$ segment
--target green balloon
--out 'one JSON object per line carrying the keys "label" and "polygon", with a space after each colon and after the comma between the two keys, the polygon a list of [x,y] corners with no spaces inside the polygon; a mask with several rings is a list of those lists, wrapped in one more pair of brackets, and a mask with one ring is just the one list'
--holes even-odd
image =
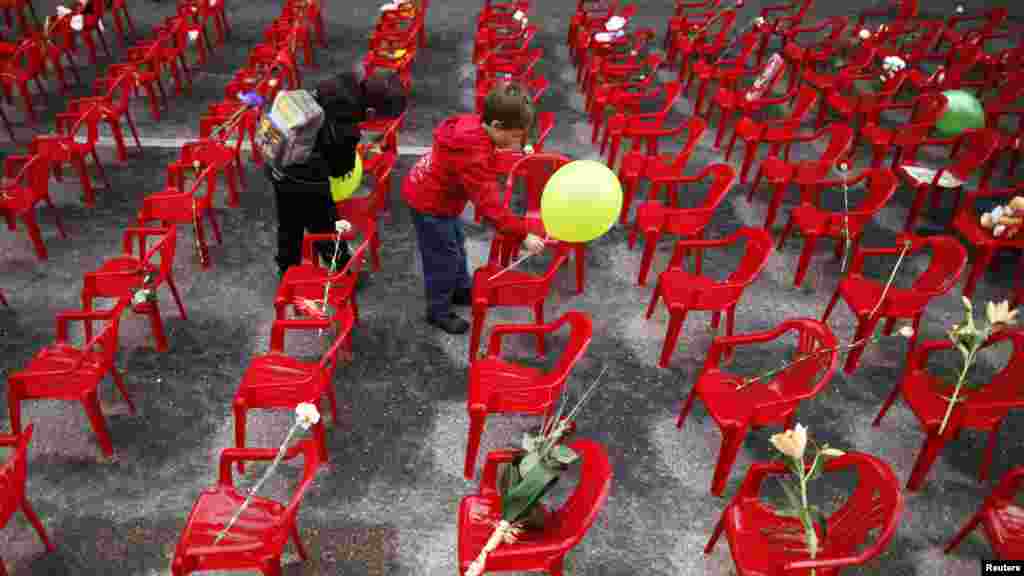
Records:
{"label": "green balloon", "polygon": [[972,93],[961,90],[943,91],[943,95],[948,99],[946,107],[936,126],[938,133],[944,137],[956,136],[967,130],[984,128],[986,124],[985,119],[985,113],[982,105]]}
{"label": "green balloon", "polygon": [[567,242],[582,243],[591,241],[607,232],[618,218],[622,207],[623,198],[621,185],[616,175],[603,163],[592,160],[577,160],[564,165],[553,174],[545,186],[541,199],[541,216],[545,230],[550,237]]}

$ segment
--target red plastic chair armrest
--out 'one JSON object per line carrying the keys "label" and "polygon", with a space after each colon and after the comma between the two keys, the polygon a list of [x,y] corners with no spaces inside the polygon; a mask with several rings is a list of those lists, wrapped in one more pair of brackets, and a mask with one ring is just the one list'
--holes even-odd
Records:
{"label": "red plastic chair armrest", "polygon": [[[271,461],[275,459],[278,453],[278,449],[240,448],[227,448],[222,451],[220,456],[218,484],[225,486],[233,486],[231,469],[233,468],[232,464],[242,461]],[[303,443],[296,443],[288,449],[284,456],[283,461],[291,460],[303,451]]]}
{"label": "red plastic chair armrest", "polygon": [[284,345],[284,336],[286,330],[302,330],[325,329],[330,327],[331,321],[327,319],[287,319],[285,320],[275,320],[272,327],[271,335],[270,352],[279,354],[283,353]]}
{"label": "red plastic chair armrest", "polygon": [[[69,323],[75,321],[90,322],[96,320],[109,320],[114,318],[115,314],[120,314],[123,304],[119,303],[119,305],[110,310],[76,311],[69,311],[61,312],[56,315],[57,330],[56,341],[60,344],[66,344],[67,340],[67,329]],[[96,341],[100,336],[94,336],[93,341]],[[91,345],[86,345],[82,349],[88,349]]]}
{"label": "red plastic chair armrest", "polygon": [[567,322],[568,318],[564,316],[555,322],[541,325],[508,324],[496,325],[492,330],[488,346],[488,351],[489,355],[500,356],[501,348],[501,339],[506,334],[547,334],[556,331],[560,328]]}
{"label": "red plastic chair armrest", "polygon": [[765,479],[770,475],[786,474],[790,472],[789,468],[782,462],[756,462],[752,464],[743,480],[741,485],[734,498],[733,502],[747,498],[755,498],[759,497],[760,488]]}
{"label": "red plastic chair armrest", "polygon": [[250,552],[255,552],[264,549],[265,545],[259,542],[253,542],[246,544],[197,546],[188,548],[184,551],[184,555],[197,557],[202,556],[236,554]]}

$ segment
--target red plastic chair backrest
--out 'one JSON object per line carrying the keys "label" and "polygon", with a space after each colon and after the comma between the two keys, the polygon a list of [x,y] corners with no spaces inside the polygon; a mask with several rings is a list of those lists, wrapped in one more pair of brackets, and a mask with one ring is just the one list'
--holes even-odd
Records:
{"label": "red plastic chair backrest", "polygon": [[915,280],[912,285],[912,291],[934,295],[943,294],[952,288],[962,273],[967,261],[966,250],[956,237],[945,235],[912,239],[914,245],[909,252],[918,252],[926,248],[930,249],[931,257],[928,267]]}
{"label": "red plastic chair backrest", "polygon": [[[729,39],[730,33],[734,25],[737,18],[737,9],[728,9],[721,12],[717,22],[718,29],[713,39],[710,44],[714,51],[724,50]],[[710,31],[709,29],[705,34]]]}
{"label": "red plastic chair backrest", "polygon": [[719,163],[707,165],[696,178],[698,182],[710,179],[710,184],[702,205],[695,209],[666,209],[666,231],[675,234],[682,233],[676,231],[679,218],[683,217],[685,224],[689,222],[690,215],[695,210],[705,211],[705,224],[710,221],[714,211],[720,205],[734,185],[737,179],[736,170],[729,164]]}
{"label": "red plastic chair backrest", "polygon": [[[828,531],[819,560],[858,555],[862,561],[866,561],[882,553],[895,533],[903,506],[903,500],[898,481],[890,466],[874,456],[850,451],[843,456],[826,462],[825,473],[851,468],[857,471],[857,486],[844,504],[828,518]],[[874,530],[879,530],[873,541],[861,551],[860,547],[866,543]]]}
{"label": "red plastic chair backrest", "polygon": [[989,382],[978,390],[973,392],[970,398],[971,415],[966,415],[966,419],[970,421],[972,415],[985,419],[986,405],[994,407],[1006,404],[1003,409],[1024,407],[1024,389],[1021,385],[1024,380],[1024,331],[1017,329],[1004,329],[993,334],[984,344],[982,349],[991,348],[1008,342],[1012,350],[1010,358],[1005,367],[993,376]]}
{"label": "red plastic chair backrest", "polygon": [[[153,266],[153,259],[159,257],[158,269],[159,275],[154,284],[162,283],[169,277],[173,270],[176,248],[176,240],[177,228],[172,226],[157,228],[129,228],[125,230],[123,240],[123,250],[127,255],[132,253],[131,244],[133,240],[137,241],[141,261],[146,265]],[[147,236],[151,237],[155,234],[159,236],[156,243],[151,246],[147,246]]]}
{"label": "red plastic chair backrest", "polygon": [[611,487],[612,469],[606,448],[601,444],[589,439],[578,439],[569,444],[570,448],[579,455],[580,479],[573,493],[561,508],[555,513],[557,529],[551,537],[564,549],[571,548],[579,543],[596,520],[606,501]]}
{"label": "red plastic chair backrest", "polygon": [[49,158],[44,151],[34,153],[23,166],[17,175],[6,175],[15,181],[21,186],[25,187],[31,190],[31,196],[36,201],[45,199],[48,195],[49,175],[49,169],[50,165]]}
{"label": "red plastic chair backrest", "polygon": [[960,136],[961,140],[958,144],[959,150],[954,162],[948,169],[953,175],[962,180],[966,181],[973,173],[984,165],[999,147],[1000,137],[998,130],[988,128],[968,131]]}
{"label": "red plastic chair backrest", "polygon": [[876,213],[886,206],[894,194],[900,183],[899,177],[891,170],[886,168],[867,169],[862,175],[867,182],[867,190],[865,195],[858,206],[849,210],[848,216],[853,224],[862,225],[872,218]]}
{"label": "red plastic chair backrest", "polygon": [[545,374],[544,379],[548,384],[556,385],[560,388],[565,382],[573,368],[583,356],[590,344],[593,334],[593,328],[592,321],[589,315],[580,311],[572,310],[562,315],[554,324],[560,328],[563,325],[568,324],[570,331],[568,343],[551,371]]}
{"label": "red plastic chair backrest", "polygon": [[728,282],[747,285],[755,281],[763,269],[774,249],[774,242],[770,234],[765,230],[761,228],[743,227],[729,236],[730,243],[745,239],[744,252],[739,264],[727,278]]}
{"label": "red plastic chair backrest", "polygon": [[528,212],[540,211],[541,199],[545,185],[554,173],[563,166],[572,160],[562,154],[544,153],[526,154],[513,164],[509,172],[506,182],[503,204],[506,209],[510,209],[514,190],[517,184],[522,183],[525,189],[526,199],[526,208]]}
{"label": "red plastic chair backrest", "polygon": [[8,460],[0,468],[0,494],[4,496],[0,500],[0,527],[5,526],[13,513],[18,510],[25,496],[25,488],[27,472],[27,449],[34,430],[33,425],[29,425],[18,435],[4,435],[1,444],[7,446],[14,445],[14,452]]}
{"label": "red plastic chair backrest", "polygon": [[[1016,497],[1024,488],[1024,465],[1020,465],[1012,469],[1003,477],[986,502],[985,507],[991,507],[997,501],[1001,500],[1005,502],[1010,501],[1014,501]],[[1024,532],[1024,529],[1017,529],[1018,534]]]}

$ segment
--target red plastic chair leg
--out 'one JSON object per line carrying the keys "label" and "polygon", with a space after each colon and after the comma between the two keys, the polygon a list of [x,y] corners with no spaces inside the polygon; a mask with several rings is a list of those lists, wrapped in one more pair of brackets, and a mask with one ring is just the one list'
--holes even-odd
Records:
{"label": "red plastic chair leg", "polygon": [[685,403],[680,412],[680,414],[677,420],[677,428],[681,429],[685,420],[691,411],[697,395],[696,387],[693,387]]}
{"label": "red plastic chair leg", "polygon": [[821,322],[825,323],[833,310],[840,296],[838,287],[834,292],[832,298],[831,298],[821,319]]}
{"label": "red plastic chair leg", "polygon": [[900,395],[901,390],[899,384],[896,384],[890,393],[872,424],[873,426],[878,427],[883,417],[891,407],[895,401]]}
{"label": "red plastic chair leg", "polygon": [[928,191],[927,187],[917,187],[915,191],[915,196],[907,217],[904,229],[904,231],[908,233],[912,232],[913,227],[916,222],[928,195]]}
{"label": "red plastic chair leg", "polygon": [[944,549],[944,554],[948,554],[960,544],[962,540],[978,526],[982,519],[982,514],[978,512],[964,525],[956,535]]}
{"label": "red plastic chair leg", "polygon": [[[857,342],[868,339],[873,333],[879,319],[877,316],[873,318],[859,318],[858,323],[853,342]],[[856,347],[850,351],[843,369],[846,374],[852,373],[857,367],[860,359],[866,347],[866,343]]]}
{"label": "red plastic chair leg", "polygon": [[644,250],[641,262],[641,266],[638,277],[638,285],[642,286],[646,285],[648,275],[652,265],[654,255],[657,245],[658,234],[649,232],[645,234]]}
{"label": "red plastic chair leg", "polygon": [[723,513],[715,527],[711,537],[705,547],[704,552],[706,554],[710,554],[713,550],[725,527],[725,517]]}
{"label": "red plastic chair leg", "polygon": [[747,432],[743,429],[738,429],[722,428],[723,437],[722,445],[715,470],[711,489],[711,493],[716,496],[721,497],[723,493],[728,480],[729,474],[744,440]]}
{"label": "red plastic chair leg", "polygon": [[[48,537],[48,536],[41,521],[27,500],[23,498],[21,502],[22,511],[34,528],[42,541],[47,550],[52,552],[56,549]],[[2,576],[4,573],[0,571],[0,576]]]}
{"label": "red plastic chair leg", "polygon": [[[235,401],[232,407],[234,415],[234,422],[235,444],[236,448],[245,448],[247,420],[247,409],[245,405],[239,401]],[[239,472],[244,473],[245,469],[244,462],[238,460],[237,467]]]}
{"label": "red plastic chair leg", "polygon": [[467,443],[467,447],[464,465],[464,475],[465,479],[470,480],[474,477],[476,461],[479,449],[480,442],[485,425],[486,415],[485,411],[471,409],[469,413],[470,425]]}
{"label": "red plastic chair leg", "polygon": [[294,543],[297,552],[302,560],[305,561],[308,559],[308,555],[301,541],[300,534],[297,527],[297,523],[293,523],[290,531],[291,533],[291,537]]}
{"label": "red plastic chair leg", "polygon": [[116,368],[112,368],[112,378],[114,381],[116,387],[128,405],[129,409],[132,414],[136,414],[136,409],[125,387],[122,376]]}
{"label": "red plastic chair leg", "polygon": [[[544,325],[544,302],[540,301],[534,305],[534,312],[536,324],[540,325]],[[545,343],[545,339],[543,333],[537,333],[537,347],[538,355],[542,357],[546,356]]]}
{"label": "red plastic chair leg", "polygon": [[105,420],[100,408],[98,398],[95,392],[91,392],[82,399],[82,403],[101,448],[104,455],[108,458],[113,457],[112,441],[107,428]]}
{"label": "red plastic chair leg", "polygon": [[48,260],[48,253],[45,244],[43,241],[41,231],[35,216],[35,211],[31,209],[20,215],[25,227],[28,235],[32,243],[37,256],[41,260]]}
{"label": "red plastic chair leg", "polygon": [[470,363],[478,357],[483,326],[486,320],[487,311],[486,307],[480,307],[474,306],[472,317],[469,356]]}
{"label": "red plastic chair leg", "polygon": [[181,299],[179,293],[172,277],[168,275],[167,282],[168,287],[171,292],[177,306],[179,310],[180,317],[187,320],[187,316]]}
{"label": "red plastic chair leg", "polygon": [[670,319],[659,362],[660,368],[668,368],[670,361],[678,340],[679,335],[686,320],[687,310],[678,311],[670,309]]}
{"label": "red plastic chair leg", "polygon": [[946,442],[945,439],[930,431],[928,436],[916,461],[907,484],[907,490],[912,491],[916,491],[920,489],[929,470]]}
{"label": "red plastic chair leg", "polygon": [[978,281],[985,272],[993,260],[994,254],[994,250],[985,246],[977,246],[975,256],[970,264],[970,269],[963,290],[963,296],[970,298],[973,296]]}
{"label": "red plastic chair leg", "polygon": [[998,421],[989,434],[988,440],[979,471],[979,481],[986,482],[990,476],[990,472],[994,454],[998,444],[999,428],[1003,421]]}
{"label": "red plastic chair leg", "polygon": [[786,181],[775,183],[775,188],[772,195],[768,209],[764,226],[765,229],[770,231],[776,219],[778,211],[785,195],[786,189]]}
{"label": "red plastic chair leg", "polygon": [[6,299],[2,291],[0,291],[0,304],[1,304],[6,307],[9,307],[8,301]]}
{"label": "red plastic chair leg", "polygon": [[804,237],[804,243],[799,260],[794,282],[794,287],[799,287],[803,282],[817,243],[818,237],[813,235],[808,235]]}

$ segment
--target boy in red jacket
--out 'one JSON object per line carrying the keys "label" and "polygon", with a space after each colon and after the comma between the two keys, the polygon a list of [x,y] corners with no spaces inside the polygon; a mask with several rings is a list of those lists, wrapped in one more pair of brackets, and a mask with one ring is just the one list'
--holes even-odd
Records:
{"label": "boy in red jacket", "polygon": [[464,245],[465,237],[459,216],[471,200],[477,211],[500,231],[526,237],[524,248],[533,254],[544,249],[543,239],[527,233],[524,222],[503,207],[495,167],[495,154],[498,149],[520,149],[534,120],[533,106],[525,90],[514,84],[502,84],[486,97],[483,115],[469,114],[453,116],[445,120],[435,129],[432,149],[413,166],[403,184],[402,195],[411,210],[423,267],[426,296],[428,302],[427,321],[450,334],[462,334],[468,330],[470,324],[452,312],[451,306],[470,306],[471,282]]}

